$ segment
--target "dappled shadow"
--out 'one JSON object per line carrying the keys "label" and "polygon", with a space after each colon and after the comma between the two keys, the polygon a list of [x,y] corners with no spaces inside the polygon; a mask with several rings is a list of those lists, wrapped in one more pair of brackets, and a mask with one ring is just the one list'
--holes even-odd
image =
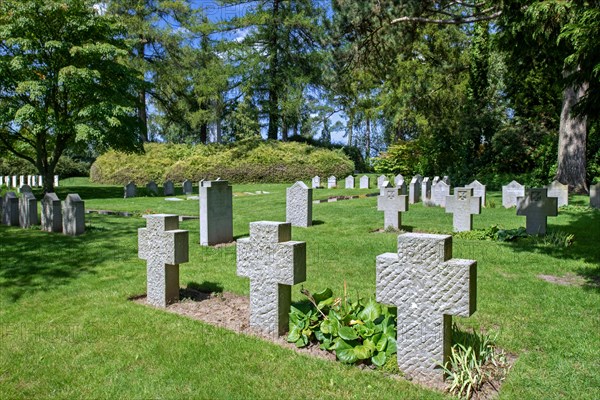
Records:
{"label": "dappled shadow", "polygon": [[591,290],[600,293],[600,265],[595,268],[580,268],[575,271],[575,273],[585,279],[585,284],[584,282],[583,288],[587,290]]}
{"label": "dappled shadow", "polygon": [[207,293],[222,293],[224,289],[220,283],[205,281],[201,283],[193,282],[188,282],[186,289]]}
{"label": "dappled shadow", "polygon": [[320,220],[313,220],[312,222],[312,226],[324,225],[325,223],[324,221]]}

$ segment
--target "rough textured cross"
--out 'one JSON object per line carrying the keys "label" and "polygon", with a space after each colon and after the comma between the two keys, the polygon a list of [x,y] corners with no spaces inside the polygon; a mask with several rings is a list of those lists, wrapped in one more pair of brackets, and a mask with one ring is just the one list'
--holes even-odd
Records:
{"label": "rough textured cross", "polygon": [[261,221],[250,223],[250,237],[237,240],[237,275],[250,278],[250,326],[255,329],[268,335],[275,336],[281,335],[288,330],[291,299],[291,286],[306,280],[306,242],[291,241],[291,223]]}
{"label": "rough textured cross", "polygon": [[472,230],[473,222],[473,214],[481,214],[481,198],[473,196],[473,189],[471,188],[462,187],[454,189],[454,196],[446,196],[446,213],[453,213],[453,227],[455,232],[469,231]]}
{"label": "rough textured cross", "polygon": [[147,300],[149,304],[160,307],[165,307],[170,303],[179,300],[179,264],[188,262],[189,246],[189,231],[179,229],[179,219],[177,215],[165,214],[158,214],[154,215],[146,215],[147,227],[138,229],[138,257],[147,261]]}
{"label": "rough textured cross", "polygon": [[379,255],[376,262],[376,297],[378,302],[397,307],[397,359],[399,368],[407,375],[417,380],[441,379],[443,374],[437,365],[446,361],[450,355],[452,315],[467,317],[476,311],[476,261],[470,260],[452,259],[452,237],[448,235],[440,235],[408,233],[398,236],[398,252]]}
{"label": "rough textured cross", "polygon": [[409,207],[408,200],[408,196],[401,194],[401,190],[399,187],[395,187],[388,181],[385,186],[381,188],[381,193],[378,199],[378,210],[384,212],[384,229],[391,227],[395,229],[400,229],[401,225],[401,212],[407,212]]}
{"label": "rough textured cross", "polygon": [[554,197],[548,197],[546,188],[530,188],[525,190],[525,196],[517,198],[517,215],[522,216],[526,216],[526,232],[531,235],[541,235],[546,233],[547,227],[547,216],[558,216],[558,199]]}

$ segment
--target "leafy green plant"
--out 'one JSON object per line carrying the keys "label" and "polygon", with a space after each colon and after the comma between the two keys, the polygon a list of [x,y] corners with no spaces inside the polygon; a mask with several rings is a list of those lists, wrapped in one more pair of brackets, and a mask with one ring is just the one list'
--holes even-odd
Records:
{"label": "leafy green plant", "polygon": [[334,297],[332,290],[328,288],[320,292],[312,294],[307,290],[302,289],[302,293],[307,297],[310,303],[307,307],[292,307],[290,314],[290,328],[287,342],[293,342],[299,347],[305,347],[314,340],[319,341],[321,349],[335,352],[337,359],[344,363],[351,364],[359,362],[368,362],[380,367],[385,365],[390,356],[396,353],[396,316],[391,309],[376,302],[373,298],[352,300],[347,295],[345,289],[343,298]]}
{"label": "leafy green plant", "polygon": [[525,238],[529,237],[524,227],[520,227],[516,229],[505,229],[501,228],[496,225],[493,225],[484,229],[467,231],[456,233],[456,237],[475,240],[490,240],[504,242],[514,241],[520,238]]}
{"label": "leafy green plant", "polygon": [[563,247],[565,248],[570,246],[573,244],[575,236],[572,234],[562,231],[551,231],[547,233],[547,234],[536,239],[539,243],[545,246],[554,247]]}

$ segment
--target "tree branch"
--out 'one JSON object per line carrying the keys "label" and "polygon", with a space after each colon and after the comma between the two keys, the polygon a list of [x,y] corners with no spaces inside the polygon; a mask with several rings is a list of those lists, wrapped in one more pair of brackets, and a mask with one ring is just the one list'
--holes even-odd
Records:
{"label": "tree branch", "polygon": [[498,18],[502,13],[501,9],[491,14],[486,15],[480,14],[467,17],[458,17],[451,19],[435,19],[420,17],[408,17],[408,16],[396,18],[391,21],[391,24],[396,24],[405,22],[414,23],[442,24],[449,25],[454,25],[467,24],[477,22],[486,21]]}

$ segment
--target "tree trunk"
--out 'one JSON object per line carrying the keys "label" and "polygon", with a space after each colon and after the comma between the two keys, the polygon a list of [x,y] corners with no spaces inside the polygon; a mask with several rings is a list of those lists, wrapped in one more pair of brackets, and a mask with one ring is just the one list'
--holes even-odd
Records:
{"label": "tree trunk", "polygon": [[208,126],[206,123],[202,123],[200,127],[200,140],[202,144],[207,144],[208,138]]}
{"label": "tree trunk", "polygon": [[370,158],[371,144],[371,122],[370,117],[366,116],[366,127],[365,148],[365,160],[369,159]]}
{"label": "tree trunk", "polygon": [[587,128],[587,117],[577,117],[571,114],[573,108],[587,91],[588,84],[585,84],[580,87],[572,86],[566,87],[563,91],[563,103],[560,121],[558,151],[558,164],[557,173],[555,179],[560,182],[569,186],[569,191],[576,193],[587,193],[588,189],[586,181],[586,150]]}
{"label": "tree trunk", "polygon": [[[149,142],[150,140],[147,123],[146,97],[146,92],[145,88],[141,88],[138,94],[137,116],[141,124],[141,133],[142,137],[145,142]],[[138,47],[138,57],[142,62],[145,57],[145,50],[144,39],[141,35],[139,39],[142,39],[142,43]]]}
{"label": "tree trunk", "polygon": [[353,132],[354,116],[352,113],[349,117],[347,125],[348,131],[347,130],[348,140],[347,144],[349,147],[353,145]]}
{"label": "tree trunk", "polygon": [[277,84],[278,72],[278,45],[279,11],[280,0],[273,0],[272,22],[273,26],[271,31],[269,43],[269,55],[270,59],[269,64],[269,72],[268,109],[269,115],[268,138],[269,139],[277,140],[278,136],[279,114],[279,101],[278,90],[280,89]]}

